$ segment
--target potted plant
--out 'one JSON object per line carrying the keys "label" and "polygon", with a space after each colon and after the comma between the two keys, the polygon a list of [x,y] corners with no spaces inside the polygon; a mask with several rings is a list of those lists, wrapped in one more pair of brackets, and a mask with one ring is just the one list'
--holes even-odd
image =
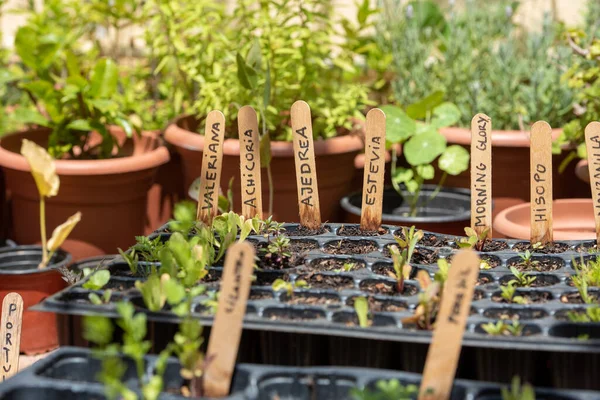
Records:
{"label": "potted plant", "polygon": [[[382,106],[382,110],[386,113],[386,141],[391,148],[392,155],[391,172],[392,188],[388,188],[384,193],[382,218],[385,223],[400,225],[416,225],[420,228],[443,233],[460,234],[470,218],[470,191],[465,189],[448,189],[443,186],[448,176],[456,176],[469,168],[469,152],[459,145],[447,146],[446,140],[439,130],[458,121],[460,117],[460,110],[453,103],[442,103],[442,92],[436,92],[409,106],[405,110],[393,105]],[[361,216],[362,193],[358,192],[343,198],[341,204],[346,213],[346,222],[357,222]],[[434,165],[436,158],[438,170],[443,173],[437,185],[426,185],[425,181],[434,179],[436,172]],[[398,164],[397,148],[401,144],[406,162],[403,166]],[[423,118],[425,122],[416,121]]]}
{"label": "potted plant", "polygon": [[[252,105],[258,112],[263,154],[261,160],[267,169],[263,174],[263,198],[270,199],[271,206],[265,210],[265,215],[273,215],[277,220],[295,221],[298,217],[298,210],[294,200],[296,195],[295,183],[288,178],[294,174],[293,150],[290,121],[288,110],[295,101],[301,99],[307,101],[312,109],[316,160],[321,190],[321,211],[323,219],[334,220],[338,218],[339,200],[349,189],[354,175],[353,160],[362,148],[362,141],[353,134],[362,132],[362,111],[368,102],[367,87],[349,81],[346,76],[354,71],[353,60],[354,52],[343,46],[335,43],[335,16],[330,2],[320,0],[284,2],[280,0],[265,2],[247,0],[239,2],[231,17],[220,13],[212,24],[202,31],[203,42],[196,45],[203,51],[195,51],[186,59],[186,51],[178,60],[183,64],[179,70],[189,76],[189,86],[198,90],[197,100],[193,106],[194,116],[179,117],[165,131],[165,139],[176,147],[182,158],[185,184],[189,186],[200,173],[200,163],[204,140],[202,118],[209,109],[216,108],[222,109],[226,117],[226,137],[223,149],[224,157],[221,183],[224,193],[231,178],[239,182],[239,144],[236,120],[239,107],[246,104]],[[190,36],[197,35],[195,26],[179,31],[164,31],[187,43],[186,50],[193,47]],[[234,205],[238,209],[240,194],[237,188],[234,192]],[[163,57],[173,57],[172,52]],[[189,71],[197,71],[195,76]],[[199,86],[192,82],[202,82]]]}
{"label": "potted plant", "polygon": [[30,141],[25,139],[22,144],[21,152],[29,167],[38,192],[39,220],[42,246],[29,245],[4,248],[0,249],[0,302],[8,293],[17,292],[23,297],[24,307],[21,343],[21,351],[27,354],[42,353],[58,346],[58,329],[56,315],[27,310],[35,304],[66,287],[60,272],[71,262],[71,255],[59,248],[81,218],[81,213],[77,212],[55,228],[50,239],[46,238],[46,199],[58,195],[60,182],[53,159],[43,148]]}
{"label": "potted plant", "polygon": [[[546,119],[554,129],[553,136],[556,141],[563,125],[572,117],[573,91],[561,77],[565,66],[571,64],[570,50],[559,42],[561,28],[547,16],[542,26],[542,32],[524,32],[515,22],[516,2],[507,1],[489,2],[462,11],[451,3],[446,11],[433,1],[405,2],[387,2],[380,30],[384,48],[393,54],[392,69],[396,75],[392,83],[394,100],[401,104],[407,104],[435,90],[441,90],[461,111],[461,117],[455,126],[444,127],[441,131],[449,143],[468,147],[471,141],[470,116],[483,112],[492,118],[493,167],[495,178],[493,184],[496,212],[515,203],[516,199],[529,201],[529,125],[539,119]],[[567,158],[566,154],[560,155],[560,147],[557,142],[554,164],[556,165],[554,186],[557,197],[572,197],[572,168],[559,176],[557,167]],[[470,188],[469,173],[449,177],[445,184],[450,187]],[[580,184],[577,192],[586,193],[587,188]],[[409,49],[402,45],[407,42],[412,43]]]}
{"label": "potted plant", "polygon": [[[48,16],[29,19],[27,24],[18,30],[15,39],[15,47],[22,67],[13,69],[11,77],[14,84],[27,95],[33,108],[23,108],[19,118],[30,126],[27,130],[4,136],[0,141],[0,165],[4,168],[7,190],[12,194],[13,236],[18,243],[35,243],[38,239],[29,227],[38,216],[35,185],[25,176],[31,171],[24,157],[17,153],[24,138],[46,147],[56,159],[56,172],[62,178],[63,188],[60,195],[52,198],[47,205],[50,224],[57,224],[78,209],[92,216],[81,223],[64,246],[76,259],[87,256],[114,252],[115,248],[129,246],[133,236],[143,234],[145,225],[147,193],[153,181],[157,168],[168,161],[169,153],[156,137],[134,134],[134,128],[121,111],[119,102],[115,100],[119,82],[118,67],[110,58],[99,58],[90,66],[86,56],[79,53],[67,25],[61,29]],[[121,223],[121,230],[112,228]]]}

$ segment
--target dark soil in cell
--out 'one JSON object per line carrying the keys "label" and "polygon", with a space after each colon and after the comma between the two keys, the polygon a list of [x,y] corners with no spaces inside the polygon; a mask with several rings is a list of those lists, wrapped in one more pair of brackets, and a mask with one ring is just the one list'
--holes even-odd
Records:
{"label": "dark soil in cell", "polygon": [[[568,293],[565,293],[560,296],[561,303],[578,304],[585,304],[579,292],[572,292]],[[598,303],[599,293],[595,291],[589,291],[588,289],[588,294],[594,303]]]}
{"label": "dark soil in cell", "polygon": [[311,272],[331,271],[340,270],[348,263],[354,265],[350,271],[355,271],[362,268],[365,268],[365,263],[362,261],[352,259],[344,258],[322,258],[314,260],[308,265],[305,266],[301,269]]}
{"label": "dark soil in cell", "polygon": [[493,278],[489,275],[481,273],[480,273],[478,277],[478,279],[476,285],[484,285],[493,282]]}
{"label": "dark soil in cell", "polygon": [[[527,304],[544,303],[552,299],[552,295],[550,292],[540,291],[517,291],[516,296],[520,296],[524,298],[527,302]],[[508,303],[505,299],[501,297],[501,292],[497,292],[492,295],[492,301],[502,303]]]}
{"label": "dark soil in cell", "polygon": [[575,249],[578,252],[591,254],[595,254],[600,252],[600,250],[597,245],[596,241],[588,241],[590,242],[585,242],[577,246]]}
{"label": "dark soil in cell", "polygon": [[508,243],[504,241],[492,240],[485,240],[482,249],[477,249],[478,251],[487,252],[492,252],[501,251],[509,248]]}
{"label": "dark soil in cell", "polygon": [[130,280],[120,279],[111,278],[108,283],[104,286],[104,290],[108,289],[115,290],[122,292],[133,290],[135,290],[135,280],[133,279]]}
{"label": "dark soil in cell", "polygon": [[310,229],[301,225],[295,227],[289,227],[284,230],[284,234],[289,237],[300,236],[311,236],[320,235],[331,231],[330,227],[323,225],[318,229]]}
{"label": "dark soil in cell", "polygon": [[[406,310],[409,306],[405,303],[397,300],[377,298],[373,296],[368,296],[367,299],[369,306],[369,310],[372,312],[398,312]],[[356,297],[350,297],[346,302],[347,306],[354,307],[354,301]]]}
{"label": "dark soil in cell", "polygon": [[251,290],[249,296],[249,300],[254,300],[254,301],[267,299],[271,299],[274,297],[273,293],[267,290],[258,290],[254,289],[256,290]]}
{"label": "dark soil in cell", "polygon": [[[529,276],[536,278],[529,287],[547,287],[555,285],[560,283],[560,279],[558,276],[546,274],[530,274]],[[515,276],[511,274],[500,277],[500,284],[504,286],[508,284],[508,282],[515,279]]]}
{"label": "dark soil in cell", "polygon": [[256,278],[252,282],[252,286],[270,286],[277,279],[282,279],[289,282],[289,275],[281,273],[275,273],[267,271],[266,272],[260,271],[256,271],[255,274]]}
{"label": "dark soil in cell", "polygon": [[[496,256],[488,254],[479,254],[480,260],[485,261],[490,268],[480,268],[482,271],[494,269],[502,264],[502,262],[500,258]],[[450,262],[456,253],[453,253],[447,257]]]}
{"label": "dark soil in cell", "polygon": [[473,296],[472,301],[477,301],[483,299],[485,296],[484,292],[480,290],[475,290]]}
{"label": "dark soil in cell", "polygon": [[353,278],[349,276],[337,275],[333,275],[317,274],[312,273],[299,276],[298,279],[303,279],[309,284],[311,288],[322,289],[331,289],[338,290],[350,288],[354,287],[354,282]]}
{"label": "dark soil in cell", "polygon": [[360,226],[352,225],[354,226],[343,226],[337,230],[337,234],[340,236],[378,236],[386,234],[389,231],[385,228],[381,227],[376,231],[369,231],[361,229]]}
{"label": "dark soil in cell", "polygon": [[548,244],[540,248],[533,248],[529,242],[520,242],[513,245],[513,250],[521,252],[524,252],[528,250],[532,253],[551,254],[562,253],[568,250],[569,246],[565,243],[556,243],[558,242]]}
{"label": "dark soil in cell", "polygon": [[367,254],[378,250],[378,246],[375,242],[363,240],[347,240],[343,239],[327,243],[324,247],[323,251],[330,254]]}
{"label": "dark soil in cell", "polygon": [[[438,257],[438,251],[429,249],[422,247],[417,247],[414,251],[411,260],[411,265],[414,264],[428,265],[433,264],[437,261]],[[392,257],[389,249],[390,245],[389,244],[384,247],[383,254],[387,257]]]}
{"label": "dark soil in cell", "polygon": [[554,318],[557,320],[562,321],[572,321],[569,317],[569,313],[584,314],[586,313],[585,309],[577,308],[575,309],[565,309],[559,310],[554,314]]}
{"label": "dark soil in cell", "polygon": [[286,293],[282,295],[281,300],[282,301],[288,304],[299,305],[326,305],[339,304],[341,300],[338,295],[326,293],[320,294],[301,292],[294,292],[291,296]]}
{"label": "dark soil in cell", "polygon": [[418,288],[411,284],[405,282],[404,289],[402,293],[398,293],[396,284],[395,282],[378,280],[372,279],[364,280],[360,283],[360,289],[366,292],[371,293],[383,295],[395,295],[410,296],[414,295],[418,293]]}
{"label": "dark soil in cell", "polygon": [[524,261],[521,257],[515,257],[508,260],[507,267],[514,267],[520,271],[527,271],[548,272],[557,270],[561,268],[565,265],[563,260],[559,258],[555,257],[532,257],[529,262]]}
{"label": "dark soil in cell", "polygon": [[503,320],[508,319],[513,320],[511,319],[523,320],[544,318],[549,315],[545,310],[541,309],[533,309],[529,308],[525,309],[509,308],[492,308],[484,310],[483,314],[486,318],[497,319],[501,319]]}
{"label": "dark soil in cell", "polygon": [[258,259],[257,264],[261,269],[270,270],[278,270],[296,267],[304,262],[305,256],[308,252],[317,248],[318,247],[318,243],[314,241],[292,240],[287,248],[281,253],[270,253],[268,249],[268,243],[261,243],[257,245]]}
{"label": "dark soil in cell", "polygon": [[303,309],[305,310],[291,309],[287,308],[287,309],[272,308],[270,309],[266,309],[263,314],[263,317],[273,320],[301,321],[312,321],[325,318],[325,314],[317,310]]}
{"label": "dark soil in cell", "polygon": [[219,270],[213,269],[209,269],[209,271],[207,275],[201,280],[204,282],[216,282],[220,280],[221,278],[221,271]]}

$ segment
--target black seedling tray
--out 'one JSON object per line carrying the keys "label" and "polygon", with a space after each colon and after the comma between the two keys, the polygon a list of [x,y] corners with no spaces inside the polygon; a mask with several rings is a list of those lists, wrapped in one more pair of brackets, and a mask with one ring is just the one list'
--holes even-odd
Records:
{"label": "black seedling tray", "polygon": [[[398,233],[399,227],[385,225],[386,234],[374,236],[345,236],[339,232],[343,226],[345,232],[358,230],[356,225],[327,224],[325,233],[309,236],[299,234],[298,225],[288,224],[285,229],[293,242],[312,247],[299,267],[275,271],[269,270],[256,271],[257,279],[253,284],[244,324],[244,329],[259,332],[259,337],[248,341],[262,343],[262,362],[301,365],[323,363],[397,368],[397,364],[381,360],[389,358],[389,348],[383,348],[380,341],[397,342],[406,359],[398,366],[405,370],[421,372],[431,333],[402,325],[401,320],[411,315],[418,303],[419,283],[414,280],[406,281],[404,295],[394,294],[395,280],[385,273],[394,269],[386,247],[395,243],[393,234]],[[541,254],[533,250],[535,259],[554,261],[557,269],[545,273],[532,272],[541,287],[519,289],[519,295],[542,297],[544,302],[525,305],[505,304],[493,300],[500,292],[500,283],[513,277],[507,264],[519,259],[518,252],[512,248],[522,241],[496,241],[507,248],[503,250],[479,253],[498,266],[481,272],[463,342],[464,346],[475,349],[499,349],[511,359],[523,356],[523,362],[504,375],[484,367],[478,368],[478,379],[510,380],[514,371],[533,370],[527,366],[540,351],[552,355],[564,353],[570,359],[539,359],[538,365],[553,363],[560,366],[561,373],[556,375],[553,385],[583,388],[596,387],[599,383],[589,377],[578,375],[578,384],[568,379],[568,374],[578,372],[568,368],[572,363],[595,365],[600,362],[600,324],[567,322],[566,313],[570,310],[583,310],[588,305],[562,303],[566,295],[576,296],[577,290],[569,284],[569,276],[575,273],[572,260],[593,255],[578,252],[586,246],[593,247],[593,242],[555,242],[566,250],[556,254]],[[89,291],[82,288],[80,283],[50,297],[35,309],[67,314],[117,316],[114,301],[129,300],[148,315],[150,321],[171,324],[180,320],[170,311],[150,312],[145,309],[141,296],[134,287],[135,280],[125,263],[118,258],[108,265],[113,276],[107,287],[113,290],[112,304],[97,306],[87,300]],[[425,270],[433,275],[438,269],[435,263],[436,257],[450,257],[457,251],[456,238],[427,232],[413,258],[413,279],[418,270]],[[525,327],[523,337],[489,336],[480,326],[517,313]],[[360,328],[351,303],[355,296],[372,297],[377,311],[372,307],[372,326]],[[292,299],[284,292],[273,292],[271,284],[277,277],[293,281],[304,277],[312,288],[295,290]],[[333,260],[356,262],[361,267],[349,272],[321,271],[317,265],[324,260],[329,263]],[[196,298],[193,316],[209,327],[213,318],[204,303],[208,296]],[[371,358],[344,356],[344,346],[375,346],[369,353]],[[209,291],[217,291],[222,267],[215,266],[205,280]],[[469,354],[482,365],[487,365],[490,357],[500,357],[492,350],[485,353]],[[271,355],[280,354],[277,346],[292,346],[294,351],[286,352],[287,361]],[[364,254],[338,254],[346,251],[348,242],[359,246],[353,249]],[[261,236],[252,236],[248,239],[258,246],[267,239]],[[161,235],[165,241],[170,235],[162,230],[152,235]],[[321,287],[330,279],[338,287]],[[149,263],[140,263],[140,268],[148,268]],[[324,362],[323,356],[328,350],[330,355]],[[463,377],[472,378],[473,374],[467,372]],[[535,383],[548,384],[545,378]],[[586,334],[589,338],[583,341],[580,336]]]}
{"label": "black seedling tray", "polygon": [[[340,367],[314,367],[306,368],[273,366],[246,364],[238,364],[234,373],[230,395],[224,398],[228,400],[270,400],[274,399],[289,400],[352,400],[350,390],[354,388],[368,388],[373,389],[378,381],[395,379],[404,385],[419,385],[422,376],[418,374],[395,371]],[[72,347],[64,347],[0,385],[0,399],[7,400],[35,399],[40,400],[104,399],[103,387],[96,378],[101,368],[101,361],[93,357],[90,350]],[[451,399],[467,399],[488,400],[501,398],[500,385],[464,380],[455,380],[451,395]],[[174,394],[183,385],[179,372],[180,367],[176,359],[170,359],[164,377],[165,392],[161,393],[160,399],[182,399],[185,397]],[[535,389],[537,399],[568,400],[585,400],[600,399],[599,392]],[[137,376],[133,362],[128,362],[128,367],[123,378],[123,383],[131,389],[138,388]],[[146,359],[146,370],[151,371],[157,358],[148,355]]]}

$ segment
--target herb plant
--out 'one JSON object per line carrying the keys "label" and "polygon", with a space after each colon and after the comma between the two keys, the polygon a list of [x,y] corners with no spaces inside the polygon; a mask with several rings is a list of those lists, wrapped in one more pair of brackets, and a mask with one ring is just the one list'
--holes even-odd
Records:
{"label": "herb plant", "polygon": [[515,336],[521,336],[523,332],[524,326],[520,324],[517,320],[513,320],[511,324],[505,321],[497,321],[496,323],[490,322],[482,325],[482,329],[487,333],[494,336],[504,335]]}
{"label": "herb plant", "polygon": [[[110,278],[110,271],[105,269],[101,270],[93,270],[89,268],[84,268],[83,273],[84,277],[89,277],[89,279],[81,286],[86,289],[97,291],[103,289],[105,285],[109,282]],[[91,303],[96,305],[105,304],[109,303],[112,295],[112,290],[108,289],[102,293],[102,296],[100,296],[96,293],[90,293],[88,297]]]}
{"label": "herb plant", "polygon": [[418,395],[418,386],[414,384],[409,384],[405,385],[395,379],[387,381],[385,380],[381,380],[377,382],[374,389],[365,388],[363,389],[356,389],[358,388],[351,389],[351,395],[354,400],[412,400]]}
{"label": "herb plant", "polygon": [[514,279],[510,280],[509,283],[511,283],[517,286],[523,287],[527,287],[531,286],[536,279],[536,277],[530,275],[525,272],[521,272],[519,271],[514,267],[510,267],[510,269],[514,277]]}
{"label": "herb plant", "polygon": [[473,229],[470,227],[465,227],[464,230],[467,237],[465,238],[461,238],[457,243],[460,248],[472,248],[478,251],[483,251],[489,230],[489,228],[484,230],[479,234]]}
{"label": "herb plant", "polygon": [[501,388],[502,400],[535,400],[535,394],[534,390],[532,386],[528,384],[521,385],[520,377],[515,376],[512,381],[510,389],[506,388]]}
{"label": "herb plant", "polygon": [[540,262],[540,261],[537,260],[533,258],[533,254],[528,250],[526,250],[524,254],[519,254],[520,259],[521,257],[521,261],[519,264],[523,269],[530,270],[535,269],[533,270],[538,270]]}
{"label": "herb plant", "polygon": [[600,307],[596,305],[586,308],[585,312],[570,311],[566,314],[571,322],[582,323],[589,323],[591,322],[596,323],[600,322]]}

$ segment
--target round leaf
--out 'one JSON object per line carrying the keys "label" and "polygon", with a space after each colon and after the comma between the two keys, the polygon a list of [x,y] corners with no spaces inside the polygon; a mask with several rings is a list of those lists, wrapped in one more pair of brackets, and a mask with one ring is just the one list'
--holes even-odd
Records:
{"label": "round leaf", "polygon": [[439,133],[431,131],[428,131],[418,135],[411,137],[404,146],[404,152],[407,162],[411,165],[415,166],[424,164],[428,164],[435,160],[439,155],[443,153],[446,147],[446,139]]}
{"label": "round leaf", "polygon": [[433,117],[431,123],[434,127],[439,128],[451,126],[456,124],[460,119],[461,115],[460,111],[457,106],[449,102],[445,102],[437,107],[433,111]]}
{"label": "round leaf", "polygon": [[446,172],[451,175],[457,175],[464,171],[468,170],[470,156],[468,151],[462,147],[458,145],[452,145],[447,148],[439,159],[438,161],[438,165],[441,170]]}
{"label": "round leaf", "polygon": [[381,106],[381,110],[386,114],[386,140],[391,143],[399,143],[404,141],[416,133],[416,122],[407,115],[403,110],[398,107],[390,105]]}

